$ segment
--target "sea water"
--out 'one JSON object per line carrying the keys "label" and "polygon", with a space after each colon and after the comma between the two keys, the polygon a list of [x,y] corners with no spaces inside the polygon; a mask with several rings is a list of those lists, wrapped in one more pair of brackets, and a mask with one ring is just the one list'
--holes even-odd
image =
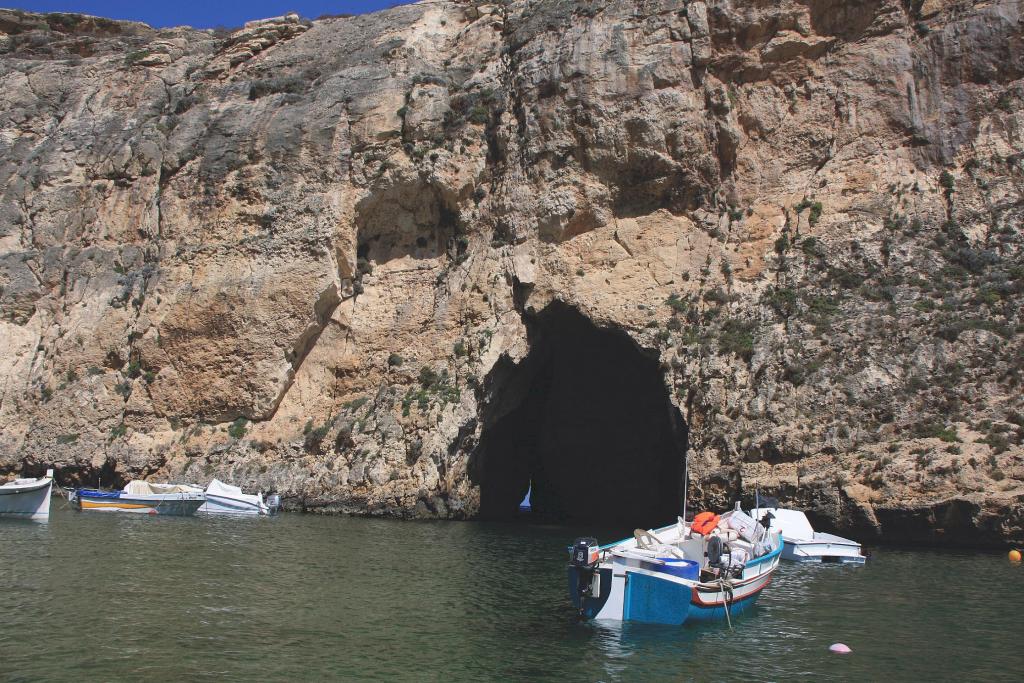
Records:
{"label": "sea water", "polygon": [[[1009,564],[1004,553],[879,548],[862,567],[781,565],[755,610],[728,626],[689,627],[577,622],[566,594],[566,547],[575,536],[593,534],[595,528],[464,522],[413,522],[290,514],[269,518],[180,518],[70,511],[57,498],[48,524],[0,521],[0,681],[253,681],[257,680],[502,681],[785,681],[1020,680],[1024,669],[1024,567]],[[828,647],[838,641],[851,646],[851,655],[830,655]],[[619,539],[611,532],[598,530],[601,543]]]}

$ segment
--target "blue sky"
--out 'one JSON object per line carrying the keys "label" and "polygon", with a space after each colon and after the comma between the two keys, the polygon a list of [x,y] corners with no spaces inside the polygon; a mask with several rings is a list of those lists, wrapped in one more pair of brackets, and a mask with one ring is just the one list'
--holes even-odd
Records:
{"label": "blue sky", "polygon": [[396,0],[155,0],[0,0],[0,6],[39,12],[76,12],[118,19],[129,19],[143,21],[155,27],[186,25],[202,28],[221,26],[235,27],[253,19],[280,15],[292,10],[306,17],[314,18],[323,14],[364,13],[405,3]]}

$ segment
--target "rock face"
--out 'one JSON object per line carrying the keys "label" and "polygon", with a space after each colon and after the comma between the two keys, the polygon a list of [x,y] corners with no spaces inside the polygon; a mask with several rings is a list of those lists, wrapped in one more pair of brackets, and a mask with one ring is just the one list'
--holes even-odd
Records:
{"label": "rock face", "polygon": [[519,1],[429,2],[364,16],[304,21],[293,15],[253,23],[230,35],[184,28],[165,30],[77,15],[0,12],[0,473],[58,466],[64,482],[113,483],[132,477],[201,481],[213,477],[279,491],[293,509],[466,518],[518,501],[530,481],[546,509],[589,516],[598,510],[635,527],[662,521],[621,516],[677,509],[685,450],[693,504],[722,506],[756,488],[808,508],[827,526],[894,540],[978,544],[1024,540],[1024,297],[1024,24],[1016,1]]}

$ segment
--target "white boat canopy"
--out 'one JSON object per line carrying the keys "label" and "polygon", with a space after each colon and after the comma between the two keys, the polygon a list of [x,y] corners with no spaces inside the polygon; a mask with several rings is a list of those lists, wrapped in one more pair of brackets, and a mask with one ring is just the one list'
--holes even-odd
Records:
{"label": "white boat canopy", "polygon": [[814,541],[814,530],[806,516],[802,511],[776,508],[760,508],[752,511],[752,516],[757,520],[761,520],[765,513],[769,512],[774,516],[771,522],[771,528],[776,531],[780,531],[785,539]]}

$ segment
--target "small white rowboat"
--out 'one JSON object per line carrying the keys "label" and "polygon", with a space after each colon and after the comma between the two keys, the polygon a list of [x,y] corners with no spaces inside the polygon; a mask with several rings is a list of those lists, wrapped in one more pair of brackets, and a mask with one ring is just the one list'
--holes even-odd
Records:
{"label": "small white rowboat", "polygon": [[47,469],[45,477],[17,479],[0,486],[0,516],[30,519],[47,519],[49,514],[50,500],[53,481],[53,469]]}

